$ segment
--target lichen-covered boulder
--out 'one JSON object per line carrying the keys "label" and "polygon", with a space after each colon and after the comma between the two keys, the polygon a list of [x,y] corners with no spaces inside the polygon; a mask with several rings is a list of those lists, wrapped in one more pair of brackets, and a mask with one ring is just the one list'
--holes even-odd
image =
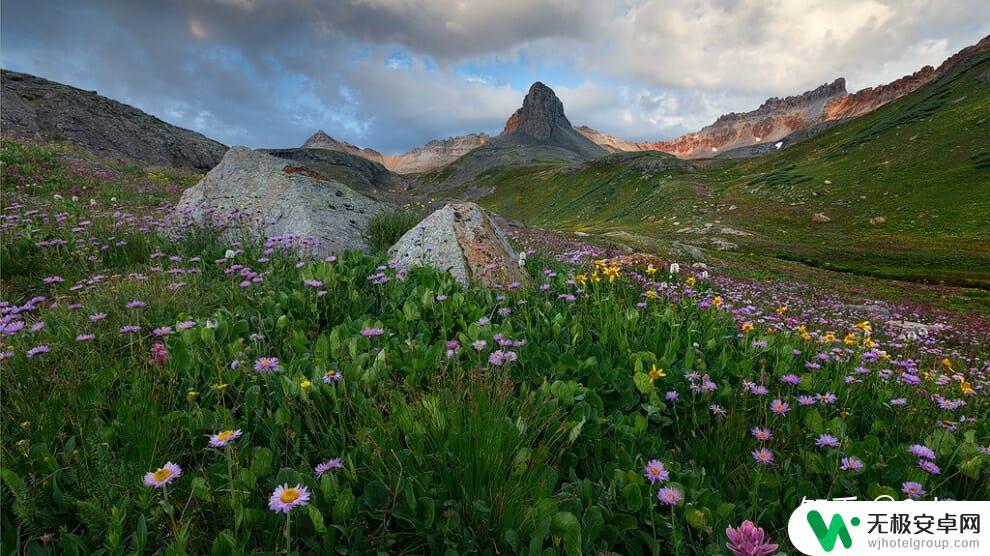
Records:
{"label": "lichen-covered boulder", "polygon": [[475,203],[450,203],[431,214],[404,235],[389,251],[390,258],[401,271],[418,266],[427,266],[448,272],[459,282],[465,285],[472,282],[489,287],[505,286],[515,283],[525,285],[530,282],[530,278],[517,255],[490,215]]}
{"label": "lichen-covered boulder", "polygon": [[244,147],[234,147],[227,151],[222,160],[196,185],[183,193],[177,208],[180,218],[202,225],[206,224],[223,226],[231,240],[246,236],[260,238],[301,238],[300,244],[318,254],[333,254],[354,249],[368,249],[364,234],[371,218],[384,208],[381,204],[364,196],[308,167]]}

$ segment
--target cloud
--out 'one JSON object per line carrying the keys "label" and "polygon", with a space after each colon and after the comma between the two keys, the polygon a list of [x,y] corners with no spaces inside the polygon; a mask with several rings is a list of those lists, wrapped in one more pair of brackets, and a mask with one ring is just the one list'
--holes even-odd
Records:
{"label": "cloud", "polygon": [[410,149],[436,137],[479,131],[497,133],[536,78],[558,90],[570,119],[626,139],[661,139],[702,127],[724,112],[754,109],[766,96],[794,94],[844,75],[852,89],[886,82],[943,58],[990,32],[990,22],[982,16],[980,1],[866,0],[696,0],[688,2],[629,0],[619,4],[573,0],[425,0],[183,0],[134,2],[123,0],[12,0],[5,3],[0,32],[0,64],[92,90],[231,144],[263,147],[297,145],[318,128],[344,140],[390,152]]}

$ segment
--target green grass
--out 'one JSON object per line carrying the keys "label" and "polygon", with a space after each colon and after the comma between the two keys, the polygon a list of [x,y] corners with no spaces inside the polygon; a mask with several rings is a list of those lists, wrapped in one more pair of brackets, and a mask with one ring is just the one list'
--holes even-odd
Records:
{"label": "green grass", "polygon": [[374,216],[369,223],[366,235],[372,248],[377,252],[384,253],[408,231],[421,221],[422,216],[415,212],[408,210],[401,211],[387,211]]}
{"label": "green grass", "polygon": [[[0,381],[0,552],[29,554],[336,553],[716,554],[724,552],[726,527],[753,519],[786,549],[786,519],[804,496],[898,496],[903,481],[920,481],[932,496],[969,500],[990,497],[990,459],[981,450],[990,440],[986,376],[979,373],[987,346],[906,342],[886,360],[870,361],[865,333],[843,321],[836,340],[811,325],[807,338],[797,326],[745,328],[729,307],[710,306],[717,294],[731,300],[736,292],[717,291],[704,276],[652,276],[641,265],[616,268],[614,282],[598,266],[568,266],[535,254],[526,265],[542,290],[463,288],[445,273],[416,268],[400,279],[380,254],[343,253],[334,263],[265,250],[258,242],[227,243],[209,228],[156,234],[161,201],[174,201],[184,175],[141,196],[148,173],[78,165],[56,148],[4,144],[5,232],[0,298],[19,306],[41,294],[49,300],[18,313],[26,328],[4,337]],[[685,167],[644,154],[634,167],[595,165],[589,170],[616,177],[630,171],[673,182],[693,175]],[[642,469],[651,459],[662,460],[683,500],[673,507],[661,506]],[[312,498],[286,516],[268,510],[269,496],[282,484],[308,488]],[[775,461],[769,468],[753,462],[752,427],[770,427]],[[926,377],[914,386],[883,375],[901,357],[917,360]],[[182,466],[183,474],[162,490],[143,485],[143,476],[169,461]],[[936,449],[940,475],[927,475],[906,450],[914,442]],[[209,436],[231,428],[243,434],[225,447],[210,448]],[[835,394],[835,402],[799,407],[797,395]],[[835,349],[843,354],[810,371],[804,361]],[[827,431],[841,441],[841,448],[817,449],[814,439]],[[864,470],[848,473],[837,468],[845,455],[862,459]],[[316,478],[313,466],[337,456],[342,467]],[[268,374],[252,370],[261,357],[277,357],[279,369]],[[772,414],[768,402],[776,396],[792,404],[786,415]],[[982,393],[964,394],[954,372],[964,373]],[[661,280],[672,283],[671,297],[647,297]],[[878,329],[870,339],[891,350],[895,341]],[[260,281],[241,286],[245,267],[259,273]],[[933,403],[965,398],[966,406],[952,410]],[[747,392],[747,382],[767,386],[766,395]],[[551,199],[559,190],[533,191],[534,198]],[[795,386],[779,380],[790,373],[801,377]],[[943,370],[942,356],[952,356],[953,371]],[[120,333],[124,325],[141,326],[139,333]],[[50,275],[66,278],[64,283],[44,284]],[[27,356],[39,344],[51,351]],[[323,382],[331,370],[343,380]],[[603,203],[612,190],[594,192]]]}
{"label": "green grass", "polygon": [[[505,215],[540,225],[599,233],[618,230],[711,248],[710,235],[736,243],[740,250],[868,276],[990,288],[990,174],[986,146],[990,141],[990,88],[979,78],[990,66],[990,55],[972,57],[944,78],[854,121],[839,125],[778,153],[747,160],[698,162],[696,173],[674,166],[663,172],[643,169],[644,161],[663,161],[665,154],[614,155],[580,166],[505,167],[488,170],[465,188],[483,192],[481,202]],[[683,231],[708,223],[750,233],[744,236]],[[831,218],[830,223],[813,223],[810,215],[821,211]],[[887,222],[873,226],[868,220],[882,215]]]}

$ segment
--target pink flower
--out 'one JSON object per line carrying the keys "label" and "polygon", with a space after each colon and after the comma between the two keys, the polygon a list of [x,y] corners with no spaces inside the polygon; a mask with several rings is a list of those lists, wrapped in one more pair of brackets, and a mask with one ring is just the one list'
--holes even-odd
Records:
{"label": "pink flower", "polygon": [[763,528],[756,527],[751,521],[746,520],[737,528],[728,527],[726,530],[728,541],[726,545],[729,551],[736,556],[766,556],[772,553],[778,549],[778,545],[770,543],[765,538],[765,532]]}
{"label": "pink flower", "polygon": [[163,344],[159,343],[152,344],[151,351],[152,361],[157,364],[162,364],[166,363],[169,359],[169,354],[166,348]]}
{"label": "pink flower", "polygon": [[310,497],[309,491],[305,486],[298,484],[294,487],[289,487],[286,483],[276,488],[270,498],[269,502],[269,506],[271,510],[277,513],[283,513],[287,514],[296,507],[308,504]]}
{"label": "pink flower", "polygon": [[156,488],[161,488],[172,482],[182,475],[182,468],[170,461],[162,467],[154,471],[146,473],[144,477],[144,484]]}

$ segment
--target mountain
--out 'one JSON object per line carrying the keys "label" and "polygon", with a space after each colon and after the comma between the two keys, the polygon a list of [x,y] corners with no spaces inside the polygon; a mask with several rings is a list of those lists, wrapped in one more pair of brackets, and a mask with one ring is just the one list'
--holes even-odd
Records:
{"label": "mountain", "polygon": [[670,153],[682,158],[700,158],[715,157],[728,150],[744,153],[762,154],[772,149],[738,150],[752,145],[763,144],[773,145],[781,140],[785,146],[811,135],[805,131],[827,129],[821,124],[859,117],[902,97],[945,75],[961,62],[975,55],[990,51],[990,36],[948,58],[937,68],[926,66],[913,74],[905,76],[888,84],[864,89],[851,94],[846,91],[844,77],[805,93],[784,98],[770,98],[754,111],[740,113],[731,113],[721,116],[712,124],[697,132],[686,134],[670,141],[642,142],[625,141],[583,126],[576,129],[584,136],[612,152],[657,150]]}
{"label": "mountain", "polygon": [[[738,255],[720,255],[718,250],[734,250],[754,256],[768,256],[853,273],[905,280],[936,281],[990,289],[990,110],[990,50],[968,52],[915,89],[891,101],[883,101],[884,88],[871,90],[880,107],[859,116],[826,121],[787,136],[817,131],[783,150],[766,143],[739,148],[769,147],[764,156],[710,161],[681,160],[660,152],[617,153],[576,165],[562,162],[506,167],[477,176],[469,185],[479,203],[505,217],[531,224],[618,238],[639,249],[692,251],[691,246],[710,249],[703,256],[736,261]],[[834,107],[845,98],[864,99],[865,95],[838,95],[816,101]]]}
{"label": "mountain", "polygon": [[169,124],[140,110],[97,94],[24,73],[2,70],[0,74],[0,99],[2,106],[0,117],[4,135],[24,137],[40,140],[71,143],[105,156],[123,158],[147,164],[189,167],[200,169],[210,169],[220,161],[227,147],[198,133]]}
{"label": "mountain", "polygon": [[411,181],[406,177],[392,172],[379,163],[359,155],[328,148],[291,148],[287,149],[263,149],[262,151],[273,156],[293,161],[309,167],[326,177],[342,183],[359,192],[380,201],[398,202],[406,197]]}
{"label": "mountain", "polygon": [[308,139],[300,148],[307,149],[323,149],[342,152],[377,162],[395,173],[404,174],[426,172],[450,163],[475,148],[488,143],[491,137],[482,133],[471,134],[439,140],[431,140],[423,146],[398,155],[385,155],[373,149],[359,147],[347,142],[336,140],[321,130]]}
{"label": "mountain", "polygon": [[520,108],[508,119],[502,133],[491,142],[498,145],[517,145],[557,147],[574,153],[585,159],[592,159],[606,154],[606,150],[574,129],[564,113],[563,105],[552,89],[540,82],[535,82],[530,88]]}

